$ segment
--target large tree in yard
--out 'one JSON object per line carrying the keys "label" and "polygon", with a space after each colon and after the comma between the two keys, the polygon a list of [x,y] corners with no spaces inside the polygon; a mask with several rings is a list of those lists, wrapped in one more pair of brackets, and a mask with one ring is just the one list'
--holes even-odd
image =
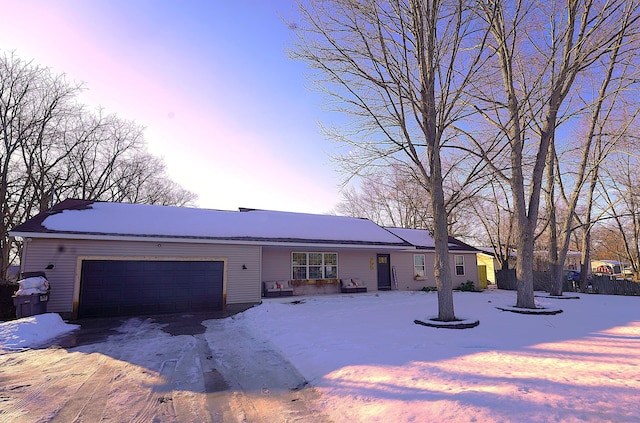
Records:
{"label": "large tree in yard", "polygon": [[[445,203],[443,160],[457,141],[453,125],[471,112],[464,94],[468,84],[477,77],[486,59],[484,45],[487,33],[478,27],[477,1],[421,0],[312,0],[299,4],[302,21],[291,25],[298,35],[298,41],[291,55],[306,62],[314,70],[317,84],[329,97],[333,109],[348,115],[348,125],[326,130],[328,135],[350,151],[337,157],[349,175],[359,175],[390,164],[404,164],[414,169],[429,198],[433,223],[432,232],[435,243],[434,275],[438,290],[438,320],[455,321],[450,263],[448,250],[447,211]],[[467,170],[472,174],[479,170],[471,164]]]}
{"label": "large tree in yard", "polygon": [[[533,268],[534,236],[538,223],[540,199],[544,181],[544,173],[553,141],[558,141],[557,129],[571,104],[571,95],[576,94],[578,82],[595,67],[599,58],[609,54],[616,44],[620,31],[627,31],[637,19],[637,7],[628,7],[630,2],[626,0],[505,1],[501,0],[483,0],[478,2],[483,10],[482,14],[491,33],[490,44],[495,53],[483,78],[476,80],[476,107],[493,126],[510,162],[507,168],[495,168],[496,173],[509,186],[513,207],[517,254],[516,274],[517,278],[517,307],[535,308],[533,289]],[[472,152],[486,158],[483,144],[478,142]]]}

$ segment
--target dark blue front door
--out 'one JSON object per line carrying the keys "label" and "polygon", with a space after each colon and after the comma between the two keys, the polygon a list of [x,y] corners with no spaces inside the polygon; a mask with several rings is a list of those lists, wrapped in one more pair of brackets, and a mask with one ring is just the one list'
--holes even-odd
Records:
{"label": "dark blue front door", "polygon": [[377,268],[378,290],[391,290],[391,275],[390,254],[377,254]]}

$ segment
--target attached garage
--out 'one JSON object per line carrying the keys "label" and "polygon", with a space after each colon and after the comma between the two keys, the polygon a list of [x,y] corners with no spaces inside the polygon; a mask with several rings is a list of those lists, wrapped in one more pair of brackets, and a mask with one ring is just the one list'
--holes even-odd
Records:
{"label": "attached garage", "polygon": [[82,260],[80,280],[80,293],[78,313],[79,318],[149,314],[158,314],[222,310],[224,302],[223,297],[224,261],[128,260],[112,260]]}
{"label": "attached garage", "polygon": [[[47,310],[61,314],[64,319],[227,310],[260,303],[263,283],[291,279],[294,272],[301,272],[300,264],[294,266],[293,253],[308,254],[304,270],[307,285],[322,286],[328,271],[339,278],[361,278],[371,290],[393,287],[391,275],[398,276],[395,287],[399,289],[420,289],[426,285],[427,265],[433,253],[433,241],[426,231],[418,231],[383,228],[369,220],[349,217],[246,209],[230,211],[68,199],[37,215],[12,230],[9,235],[22,239],[21,272],[45,271],[51,287]],[[462,269],[454,283],[476,278],[475,249],[450,239],[450,250],[456,250],[456,270]],[[311,261],[320,252],[336,257],[330,264]],[[386,266],[379,276],[376,257],[385,259]],[[421,267],[416,268],[416,257],[421,258]],[[421,272],[426,276],[416,279],[417,272]]]}

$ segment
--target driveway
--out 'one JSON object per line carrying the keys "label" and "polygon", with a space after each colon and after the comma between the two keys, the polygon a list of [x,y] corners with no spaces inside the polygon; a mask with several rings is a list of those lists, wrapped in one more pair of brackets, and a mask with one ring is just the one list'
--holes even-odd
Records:
{"label": "driveway", "polygon": [[320,398],[316,390],[308,385],[298,371],[269,344],[257,340],[249,334],[227,331],[221,318],[228,315],[198,314],[85,320],[80,322],[80,329],[41,348],[0,355],[0,422],[96,422],[100,421],[137,422],[324,422],[330,421],[319,412]]}

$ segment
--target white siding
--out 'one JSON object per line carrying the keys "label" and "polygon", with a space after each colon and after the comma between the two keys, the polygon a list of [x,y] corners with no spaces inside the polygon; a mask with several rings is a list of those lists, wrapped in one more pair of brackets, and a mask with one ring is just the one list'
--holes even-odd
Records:
{"label": "white siding", "polygon": [[[256,303],[260,301],[261,259],[261,246],[178,243],[169,243],[121,241],[70,240],[64,239],[34,239],[27,241],[26,251],[23,256],[22,271],[45,271],[51,283],[51,292],[47,310],[67,314],[72,313],[74,298],[78,297],[78,292],[74,292],[74,287],[79,279],[79,257],[96,257],[161,259],[221,259],[226,262],[225,273],[226,304],[243,303]],[[44,270],[49,263],[56,267],[52,270]]]}

